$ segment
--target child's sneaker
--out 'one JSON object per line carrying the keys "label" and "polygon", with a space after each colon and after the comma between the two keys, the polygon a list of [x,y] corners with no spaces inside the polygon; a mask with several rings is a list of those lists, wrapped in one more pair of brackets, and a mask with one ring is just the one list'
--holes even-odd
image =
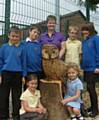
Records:
{"label": "child's sneaker", "polygon": [[75,117],[71,117],[71,120],[77,120],[77,118]]}
{"label": "child's sneaker", "polygon": [[77,120],[85,120],[83,116],[82,115],[78,117],[77,116]]}

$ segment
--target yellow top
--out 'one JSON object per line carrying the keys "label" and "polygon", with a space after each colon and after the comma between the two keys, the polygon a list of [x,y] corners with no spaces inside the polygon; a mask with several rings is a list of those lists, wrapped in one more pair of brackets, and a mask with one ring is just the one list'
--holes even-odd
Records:
{"label": "yellow top", "polygon": [[75,39],[75,40],[66,39],[68,40],[65,42],[66,50],[65,59],[65,63],[72,62],[76,63],[76,64],[80,65],[80,55],[82,52],[82,46],[81,41]]}
{"label": "yellow top", "polygon": [[[20,98],[21,102],[23,99],[23,101],[27,101],[30,108],[31,107],[35,107],[33,108],[37,107],[38,104],[40,99],[40,91],[38,90],[35,91],[34,96],[27,88],[26,91],[22,93],[21,97]],[[26,112],[23,107],[24,106],[21,106],[20,113],[20,115]]]}

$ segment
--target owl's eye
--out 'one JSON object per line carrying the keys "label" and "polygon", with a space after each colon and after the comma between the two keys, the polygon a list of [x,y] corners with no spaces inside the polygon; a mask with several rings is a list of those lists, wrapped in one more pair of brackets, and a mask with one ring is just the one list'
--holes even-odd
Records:
{"label": "owl's eye", "polygon": [[45,49],[45,53],[48,53],[47,49],[46,51]]}
{"label": "owl's eye", "polygon": [[54,50],[53,53],[56,53]]}

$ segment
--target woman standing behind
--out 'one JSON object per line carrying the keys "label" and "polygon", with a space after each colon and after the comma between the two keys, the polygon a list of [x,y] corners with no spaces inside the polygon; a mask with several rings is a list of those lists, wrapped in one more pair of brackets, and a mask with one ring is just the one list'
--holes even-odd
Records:
{"label": "woman standing behind", "polygon": [[82,30],[82,34],[84,38],[84,39],[82,43],[82,68],[84,71],[84,78],[87,83],[87,89],[89,93],[90,97],[91,104],[90,111],[91,114],[90,115],[91,117],[95,117],[98,113],[98,105],[97,94],[95,88],[96,76],[99,80],[99,36],[97,35],[96,34],[93,24],[89,23],[91,24],[87,24],[82,27],[81,32]]}
{"label": "woman standing behind", "polygon": [[47,18],[47,27],[48,31],[42,34],[40,38],[40,42],[43,44],[41,45],[46,44],[52,44],[56,45],[60,52],[59,54],[59,58],[62,58],[65,52],[65,45],[64,41],[65,39],[63,35],[59,32],[57,32],[55,31],[56,23],[56,17],[52,15],[49,15]]}

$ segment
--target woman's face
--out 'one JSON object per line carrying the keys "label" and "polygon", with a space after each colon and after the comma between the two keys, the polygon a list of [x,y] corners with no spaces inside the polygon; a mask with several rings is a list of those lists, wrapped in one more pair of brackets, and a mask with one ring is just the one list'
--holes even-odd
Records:
{"label": "woman's face", "polygon": [[49,31],[54,31],[56,26],[56,21],[54,20],[49,20],[47,24],[48,31],[51,30]]}

